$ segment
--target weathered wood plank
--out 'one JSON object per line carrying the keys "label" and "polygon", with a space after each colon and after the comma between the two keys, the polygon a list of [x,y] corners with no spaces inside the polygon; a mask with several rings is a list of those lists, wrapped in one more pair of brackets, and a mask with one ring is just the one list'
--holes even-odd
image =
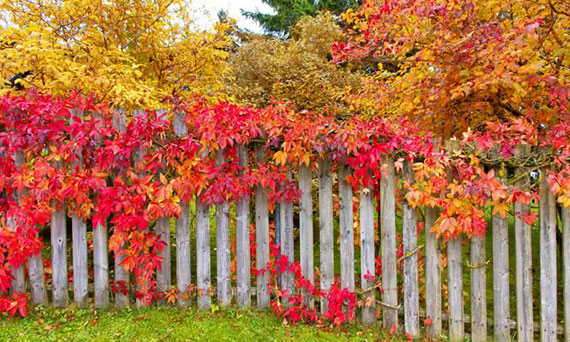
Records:
{"label": "weathered wood plank", "polygon": [[[138,177],[141,178],[145,176],[146,172],[144,169],[144,165],[143,161],[147,151],[145,147],[141,146],[133,151],[133,164],[137,173]],[[148,114],[146,110],[136,109],[133,114],[133,119],[136,120],[144,121],[148,120]],[[138,308],[142,308],[147,306],[144,300],[140,298],[135,298],[135,306]],[[135,279],[137,290],[141,292],[142,287],[138,279]],[[148,280],[144,280],[144,284],[147,289],[148,287]],[[143,231],[148,234],[148,228]],[[137,265],[134,267],[141,267],[141,265]]]}
{"label": "weathered wood plank", "polygon": [[211,291],[211,273],[210,269],[211,265],[210,248],[210,230],[209,211],[210,207],[205,202],[204,204],[198,195],[196,202],[196,220],[197,224],[196,237],[197,259],[197,277],[198,299],[198,307],[201,309],[209,309],[211,304],[210,289]]}
{"label": "weathered wood plank", "polygon": [[425,292],[426,302],[426,317],[431,320],[431,324],[426,324],[427,337],[434,339],[439,338],[442,333],[442,299],[441,276],[441,247],[435,233],[430,231],[437,220],[439,215],[439,210],[436,208],[425,207],[425,228],[426,250],[425,264],[426,282],[426,288]]}
{"label": "weathered wood plank", "polygon": [[57,308],[61,308],[66,306],[68,302],[68,292],[67,287],[68,283],[67,266],[67,244],[66,221],[66,215],[65,206],[54,201],[51,203],[55,210],[51,215],[51,240],[52,262],[52,277],[53,305]]}
{"label": "weathered wood plank", "polygon": [[[334,247],[333,224],[333,210],[332,187],[333,183],[332,176],[332,168],[330,156],[326,154],[319,159],[319,227],[320,234],[319,238],[320,254],[320,283],[321,289],[325,294],[329,292],[334,279]],[[328,311],[328,306],[326,298],[324,296],[321,300],[321,312],[324,313]]]}
{"label": "weathered wood plank", "polygon": [[[163,293],[169,291],[171,287],[171,264],[170,241],[170,219],[167,217],[159,217],[155,224],[155,233],[158,238],[165,243],[165,247],[159,253],[160,257],[163,258],[159,267],[157,267],[156,274],[156,288],[158,293]],[[166,300],[160,299],[158,304],[164,305]]]}
{"label": "weathered wood plank", "polygon": [[[237,269],[237,290],[238,304],[242,307],[249,307],[251,302],[251,273],[250,244],[249,235],[250,231],[249,222],[250,224],[249,213],[250,199],[248,195],[238,200],[236,207],[236,247]],[[242,168],[248,167],[249,162],[247,146],[238,146],[239,164]],[[241,173],[244,174],[242,169]]]}
{"label": "weathered wood plank", "polygon": [[340,161],[338,169],[339,193],[339,214],[340,236],[340,251],[341,255],[340,259],[341,267],[341,286],[353,292],[355,291],[355,287],[354,232],[353,205],[353,196],[352,187],[348,184],[346,180],[351,174],[350,168],[344,161]]}
{"label": "weathered wood plank", "polygon": [[[13,278],[10,282],[11,284],[10,288],[12,293],[26,293],[26,288],[25,273],[24,264],[22,264],[17,267],[11,266],[11,270]],[[24,163],[24,157],[21,151],[14,155],[15,164],[19,169]],[[17,223],[15,218],[9,218],[7,224],[8,222],[8,228],[12,231],[17,231]],[[19,202],[23,195],[21,192],[17,191],[15,195],[15,201]]]}
{"label": "weathered wood plank", "polygon": [[[402,202],[403,245],[403,251],[405,259],[403,261],[404,283],[404,331],[409,334],[415,339],[420,338],[419,319],[419,304],[418,281],[418,268],[417,221],[415,211],[404,198]],[[414,180],[413,164],[406,160],[403,167],[402,174],[402,181],[411,186]]]}
{"label": "weathered wood plank", "polygon": [[[256,263],[258,271],[266,269],[269,261],[269,219],[267,189],[260,186],[257,186],[255,194],[255,205],[256,217],[255,221],[256,229]],[[257,276],[257,304],[258,308],[268,308],[270,297],[269,294],[269,272],[260,272]],[[261,164],[265,162],[266,155],[263,144],[256,144],[255,149],[255,160],[257,164]]]}
{"label": "weathered wood plank", "polygon": [[461,237],[459,236],[448,241],[447,250],[448,268],[447,272],[448,278],[448,294],[449,316],[449,338],[451,342],[461,342],[465,339],[464,322],[463,280],[462,251]]}
{"label": "weathered wood plank", "polygon": [[[225,202],[220,204],[216,205],[216,216],[217,248],[216,252],[217,258],[217,293],[218,299],[221,305],[226,306],[230,304],[231,300],[231,294],[230,271],[231,266],[230,243],[229,220],[229,202]],[[216,164],[221,166],[224,162],[223,150],[218,150],[216,154]]]}
{"label": "weathered wood plank", "polygon": [[[190,238],[190,224],[189,217],[190,209],[187,202],[181,200],[179,204],[181,208],[180,216],[176,220],[176,278],[179,294],[177,300],[178,307],[185,308],[190,304],[188,290],[191,283],[191,261]],[[173,118],[173,129],[176,136],[180,138],[188,136],[188,128],[186,122],[186,114],[183,112],[175,112]]]}
{"label": "weathered wood plank", "polygon": [[[313,260],[314,256],[313,247],[313,223],[312,200],[312,173],[310,165],[302,164],[299,167],[299,187],[301,191],[300,208],[300,259],[302,275],[312,284],[314,284],[314,273]],[[314,298],[303,289],[302,292],[305,302],[310,308],[314,307]]]}
{"label": "weathered wood plank", "polygon": [[542,169],[539,184],[540,202],[539,200],[540,214],[540,270],[541,316],[541,341],[546,342],[553,342],[557,341],[557,302],[558,298],[557,293],[557,275],[556,254],[557,248],[556,233],[557,225],[556,202],[553,193],[551,192],[547,177],[547,169]]}
{"label": "weathered wood plank", "polygon": [[[533,304],[532,281],[532,257],[531,234],[530,226],[524,221],[523,216],[529,213],[531,207],[527,204],[522,204],[517,202],[515,205],[515,243],[516,265],[516,288],[517,310],[517,319],[518,341],[523,342],[533,342]],[[514,174],[519,178],[516,185],[519,190],[526,191],[529,189],[530,180],[528,176],[522,177],[522,173],[527,174],[527,170],[517,169]],[[530,147],[527,145],[523,145],[516,148],[518,158],[526,158],[530,153]]]}
{"label": "weathered wood plank", "polygon": [[[282,257],[286,257],[289,264],[293,263],[295,259],[294,252],[294,233],[293,210],[293,203],[284,200],[280,202],[280,212],[281,220],[280,218],[281,238],[281,245],[280,250]],[[294,276],[292,272],[287,270],[282,274],[282,287],[288,294],[293,295],[295,286],[294,281]],[[292,177],[292,173],[289,169],[287,172],[287,178],[291,181]],[[285,300],[285,306],[289,303]]]}
{"label": "weathered wood plank", "polygon": [[570,208],[562,208],[562,226],[564,230],[562,240],[562,253],[564,273],[564,341],[570,342]]}
{"label": "weathered wood plank", "polygon": [[375,285],[374,281],[375,275],[375,259],[374,236],[374,209],[372,189],[368,187],[362,187],[360,197],[360,218],[361,240],[361,278],[362,290],[364,294],[362,299],[364,304],[362,310],[362,317],[363,323],[368,325],[375,323]]}
{"label": "weathered wood plank", "polygon": [[383,325],[387,328],[398,327],[398,311],[395,309],[398,305],[397,270],[397,265],[396,226],[396,197],[395,193],[396,185],[396,179],[394,167],[394,160],[389,157],[385,157],[383,161],[383,172],[380,185],[381,219],[382,273],[382,278],[383,290],[382,294],[383,302],[389,305],[383,306]]}
{"label": "weathered wood plank", "polygon": [[48,304],[47,289],[45,285],[45,279],[43,269],[43,260],[40,251],[37,255],[33,255],[27,258],[28,272],[30,283],[32,302],[35,305],[43,304],[44,305]]}
{"label": "weathered wood plank", "polygon": [[[130,283],[129,272],[121,265],[125,257],[121,254],[116,253],[114,254],[115,272],[115,283],[125,285],[123,286],[127,289],[127,293],[123,293],[119,290],[115,295],[115,306],[118,308],[124,308],[129,306],[129,295],[128,291],[130,287]],[[113,117],[113,126],[119,134],[124,134],[126,131],[126,114],[124,110],[115,110]]]}
{"label": "weathered wood plank", "polygon": [[[79,307],[84,308],[88,306],[88,267],[87,234],[87,226],[85,221],[77,216],[75,213],[72,213],[72,249],[73,271],[74,301]],[[76,151],[78,160],[72,166],[74,173],[77,169],[81,169],[83,166],[82,158],[80,156],[80,151]],[[71,114],[83,122],[83,112],[76,110]]]}
{"label": "weathered wood plank", "polygon": [[487,342],[487,318],[486,281],[486,260],[485,237],[478,237],[472,236],[470,247],[471,279],[471,338],[473,342]]}
{"label": "weathered wood plank", "polygon": [[[451,342],[461,342],[465,339],[464,322],[463,278],[463,267],[461,235],[449,240],[447,245],[448,273],[448,294],[449,316],[449,337]],[[448,154],[452,154],[461,148],[459,141],[455,140],[448,140],[446,143],[446,150]],[[453,170],[449,170],[448,179],[450,183],[454,181],[452,174]]]}
{"label": "weathered wood plank", "polygon": [[[493,214],[492,219],[493,260],[493,278],[494,318],[494,334],[496,342],[506,342],[510,341],[510,292],[509,269],[509,251],[508,228],[508,219],[497,214]],[[506,181],[502,175],[505,170],[496,169],[497,178],[502,182]]]}
{"label": "weathered wood plank", "polygon": [[109,306],[109,280],[108,245],[108,233],[106,223],[104,224],[98,224],[93,231],[93,248],[94,270],[95,308],[105,308]]}

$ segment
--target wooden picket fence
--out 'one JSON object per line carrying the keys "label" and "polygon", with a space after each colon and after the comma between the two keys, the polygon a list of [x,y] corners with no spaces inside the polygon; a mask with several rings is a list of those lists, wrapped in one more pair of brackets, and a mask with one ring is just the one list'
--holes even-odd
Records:
{"label": "wooden picket fence", "polygon": [[[565,209],[559,226],[555,199],[545,177],[540,177],[539,229],[540,241],[540,265],[532,265],[531,228],[517,215],[514,225],[514,255],[509,240],[508,219],[493,215],[489,233],[492,237],[492,256],[487,256],[485,238],[474,238],[464,242],[459,238],[446,243],[447,267],[442,266],[442,244],[430,230],[438,218],[438,210],[431,208],[422,208],[425,228],[418,237],[417,230],[418,210],[410,207],[404,199],[400,214],[396,212],[398,180],[413,182],[412,165],[405,161],[401,176],[397,178],[393,160],[385,160],[388,166],[381,180],[381,199],[379,217],[383,291],[380,298],[375,298],[374,283],[367,275],[375,274],[375,206],[372,188],[359,191],[360,241],[360,288],[357,289],[353,208],[353,192],[346,180],[351,173],[350,167],[342,163],[337,166],[338,173],[335,178],[330,157],[324,154],[318,162],[318,174],[314,177],[311,166],[300,165],[296,177],[302,194],[298,203],[298,227],[294,226],[294,203],[280,202],[279,219],[280,253],[295,261],[295,243],[299,244],[301,270],[306,278],[313,280],[315,267],[320,269],[320,289],[326,292],[339,275],[342,287],[362,294],[362,300],[370,305],[363,306],[359,318],[366,324],[376,323],[376,310],[381,310],[383,327],[395,326],[417,338],[425,335],[433,339],[446,334],[451,341],[463,341],[469,332],[472,341],[508,340],[531,341],[539,335],[542,341],[556,341],[560,333],[570,342],[570,210]],[[258,187],[251,200],[243,197],[235,206],[236,282],[231,277],[230,203],[216,206],[216,278],[211,275],[210,206],[199,201],[195,203],[196,236],[191,236],[190,203],[182,203],[182,215],[177,219],[174,245],[176,266],[175,287],[185,289],[195,281],[198,289],[214,288],[219,304],[249,307],[254,297],[258,308],[267,308],[270,303],[268,274],[259,274],[252,288],[250,245],[250,220],[256,225],[256,266],[261,270],[270,260],[270,218],[267,189]],[[87,224],[78,217],[72,217],[73,303],[86,308],[93,292],[95,307],[103,308],[111,306],[107,226],[93,227],[94,288],[91,293],[88,284]],[[56,307],[68,306],[68,276],[66,210],[62,208],[51,215],[52,304]],[[33,303],[48,303],[47,289],[44,283],[41,255],[28,259],[29,282]],[[158,292],[169,291],[173,283],[171,247],[162,251],[163,265],[156,275]],[[266,155],[261,144],[253,144],[255,161],[248,160],[248,147],[238,148],[241,166],[263,161]],[[170,218],[155,222],[155,231],[170,246]],[[121,257],[115,257],[114,280],[129,283],[129,274],[120,267]],[[197,302],[199,308],[208,309],[213,301],[208,291],[199,291]],[[174,131],[179,137],[188,134],[182,117],[177,114],[174,119]],[[540,270],[540,299],[533,299],[533,269]],[[131,306],[132,295],[114,294],[115,307]],[[487,277],[492,277],[493,309],[487,310]],[[529,184],[527,171],[516,170],[518,184],[522,189]],[[285,272],[280,281],[287,291],[295,291],[291,275]],[[558,260],[556,231],[559,227],[563,233],[562,260]],[[419,283],[420,266],[425,272],[425,300],[421,299]],[[338,189],[339,218],[333,216],[333,189]],[[26,283],[22,272],[14,282],[15,290],[25,291]],[[315,179],[318,184],[318,213],[313,212],[313,190]],[[404,258],[397,259],[397,232],[401,232]],[[335,274],[334,260],[336,252],[340,253],[340,274]],[[515,210],[522,215],[529,212],[530,206],[517,204]],[[125,129],[125,116],[114,121],[118,129]],[[338,223],[340,251],[336,250],[335,219]],[[189,306],[191,301],[179,295],[178,304],[182,307]],[[560,287],[564,293],[564,309],[558,309]],[[196,265],[191,265],[192,244],[196,246]],[[469,293],[470,313],[465,312],[465,292]],[[319,264],[314,259],[314,245],[318,240]],[[470,288],[464,287],[464,275],[469,270]],[[530,152],[524,145],[517,149],[522,156]],[[451,141],[446,148],[453,150],[459,148]],[[510,300],[512,291],[516,291],[516,304]],[[465,242],[469,246],[468,255],[463,255]],[[223,163],[223,155],[218,154],[216,162]],[[509,263],[513,258],[517,261],[514,270]],[[419,266],[419,255],[423,255],[424,264]],[[312,227],[318,215],[318,230]],[[560,262],[564,279],[558,276]],[[397,265],[401,262],[403,273],[399,274]],[[321,303],[321,310],[326,310],[326,303]],[[134,158],[142,158],[143,150]],[[516,287],[510,286],[514,276]]]}

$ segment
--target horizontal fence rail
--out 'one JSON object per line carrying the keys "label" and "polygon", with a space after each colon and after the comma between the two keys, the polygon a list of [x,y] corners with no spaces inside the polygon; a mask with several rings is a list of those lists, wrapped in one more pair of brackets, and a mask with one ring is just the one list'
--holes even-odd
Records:
{"label": "horizontal fence rail", "polygon": [[[358,319],[366,325],[381,321],[386,328],[395,328],[415,338],[449,336],[451,341],[463,341],[469,334],[472,341],[485,341],[491,337],[497,341],[532,341],[539,336],[541,341],[556,341],[560,334],[569,342],[570,297],[570,209],[561,209],[559,219],[556,200],[546,181],[547,169],[539,170],[538,241],[532,239],[532,227],[522,217],[531,211],[531,205],[514,203],[514,221],[510,230],[509,218],[494,214],[489,215],[489,237],[457,237],[444,242],[431,230],[441,213],[434,207],[413,208],[406,200],[406,185],[414,182],[413,164],[406,160],[399,169],[395,159],[388,157],[378,163],[383,164],[379,188],[380,202],[375,204],[373,184],[354,189],[349,183],[353,168],[343,159],[334,159],[324,152],[315,162],[288,166],[287,181],[296,183],[301,197],[290,201],[281,200],[278,209],[271,207],[267,188],[259,185],[253,193],[234,202],[225,202],[212,206],[196,196],[189,201],[180,200],[180,217],[162,217],[153,223],[155,235],[166,245],[159,255],[162,261],[156,271],[156,292],[165,295],[175,289],[177,306],[187,307],[195,303],[202,309],[209,309],[212,304],[250,306],[253,301],[260,308],[269,308],[271,296],[270,272],[265,270],[272,257],[272,243],[278,244],[278,254],[287,258],[287,265],[299,262],[299,272],[310,287],[320,290],[320,298],[306,288],[299,289],[290,269],[281,275],[279,285],[284,292],[301,295],[305,304],[325,313],[330,309],[326,297],[338,278],[340,287],[357,294],[360,305]],[[92,221],[71,214],[63,203],[53,201],[49,237],[43,241],[51,249],[51,256],[39,254],[26,260],[27,279],[22,270],[13,270],[12,292],[25,292],[28,286],[34,305],[51,303],[56,307],[66,307],[71,299],[79,307],[87,307],[90,301],[99,309],[113,305],[120,308],[135,305],[136,290],[145,285],[120,265],[128,255],[109,252],[109,235],[113,228],[106,221],[93,226]],[[264,164],[268,155],[263,142],[237,146],[240,165],[244,168]],[[511,177],[498,166],[496,172],[503,183],[515,180],[520,190],[528,188],[530,181],[528,170],[517,169]],[[174,131],[178,137],[188,137],[189,131],[182,114],[173,117]],[[126,113],[118,111],[114,119],[115,129],[125,133]],[[50,258],[52,272],[47,285],[45,281],[43,258]],[[145,157],[146,151],[142,148],[133,152],[133,164]],[[224,153],[220,148],[215,157],[216,166],[224,165]],[[445,147],[451,154],[462,146],[451,140]],[[165,172],[177,172],[166,165],[153,176],[159,179]],[[528,146],[518,146],[517,153],[521,158],[529,153]],[[275,241],[276,217],[279,217],[279,241]],[[540,257],[533,256],[533,244],[539,244]],[[168,296],[162,296],[159,305],[169,304]],[[88,237],[92,235],[92,253],[88,249]],[[201,154],[208,156],[208,147],[203,147]]]}

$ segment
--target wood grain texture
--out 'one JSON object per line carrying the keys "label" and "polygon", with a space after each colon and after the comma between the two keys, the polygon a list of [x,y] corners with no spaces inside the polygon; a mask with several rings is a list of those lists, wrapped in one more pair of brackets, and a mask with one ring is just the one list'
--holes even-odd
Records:
{"label": "wood grain texture", "polygon": [[383,292],[382,293],[382,301],[387,305],[383,306],[383,324],[385,328],[398,327],[398,310],[394,308],[398,307],[397,265],[396,224],[396,179],[393,158],[386,157],[383,161],[383,171],[380,187],[380,213],[381,217],[382,275]]}
{"label": "wood grain texture", "polygon": [[[161,250],[159,254],[162,259],[160,267],[157,267],[156,274],[156,288],[159,294],[161,293],[169,291],[171,287],[171,264],[170,241],[170,218],[166,217],[159,217],[155,224],[155,234],[161,241],[165,243],[165,247]],[[157,302],[162,306],[166,303],[164,299],[161,299]]]}
{"label": "wood grain texture", "polygon": [[[250,243],[249,237],[250,231],[250,221],[249,217],[250,197],[247,195],[238,200],[236,207],[236,247],[237,269],[237,295],[239,307],[249,307],[251,302],[251,276]],[[239,164],[242,168],[248,167],[249,163],[248,152],[247,147],[243,146],[238,146]]]}
{"label": "wood grain texture", "polygon": [[[268,199],[267,195],[268,189],[258,186],[255,192],[255,208],[256,216],[255,220],[256,232],[256,263],[258,271],[266,269],[269,261],[269,222]],[[257,275],[257,308],[268,308],[270,297],[269,294],[269,272],[262,272]],[[266,153],[262,144],[256,144],[255,149],[255,160],[257,164],[265,163]]]}
{"label": "wood grain texture", "polygon": [[470,249],[471,279],[471,338],[473,342],[487,342],[487,319],[486,276],[486,260],[485,237],[477,237],[473,236],[471,239]]}
{"label": "wood grain texture", "polygon": [[197,264],[197,274],[198,304],[198,308],[205,310],[210,308],[211,302],[210,292],[211,288],[211,273],[210,269],[211,265],[210,248],[210,229],[209,212],[210,207],[206,204],[198,197],[196,204],[196,216],[197,228],[196,232]]}
{"label": "wood grain texture", "polygon": [[[419,302],[418,279],[418,271],[417,220],[415,210],[410,206],[405,198],[402,198],[403,251],[405,259],[403,261],[404,285],[404,331],[416,339],[420,337],[419,318]],[[414,180],[413,164],[406,160],[403,167],[402,173],[402,181],[411,186]]]}
{"label": "wood grain texture", "polygon": [[[286,257],[289,265],[294,262],[295,258],[294,251],[294,240],[293,203],[284,200],[280,202],[281,243],[280,250],[282,257]],[[295,287],[294,276],[292,272],[286,269],[282,276],[282,289],[291,295],[295,294]],[[290,169],[287,172],[287,176],[290,182],[292,179],[292,173]],[[284,305],[288,306],[288,301],[284,300]]]}
{"label": "wood grain texture", "polygon": [[93,257],[95,304],[96,308],[105,308],[109,306],[109,273],[108,250],[108,236],[107,225],[106,224],[100,224],[95,227],[93,231]]}
{"label": "wood grain texture", "polygon": [[[230,230],[229,203],[225,202],[220,204],[216,205],[216,226],[217,247],[216,251],[217,263],[217,294],[220,305],[226,306],[230,304],[231,300],[231,293],[230,272],[231,264],[230,241]],[[216,164],[221,166],[224,162],[223,150],[218,150],[216,154]]]}
{"label": "wood grain texture", "polygon": [[[127,291],[124,294],[122,291],[118,291],[115,295],[115,306],[118,308],[124,308],[130,305],[129,291],[130,287],[130,281],[129,272],[121,265],[124,259],[125,258],[123,254],[114,253],[115,281],[118,284],[122,284]],[[120,134],[124,134],[126,131],[126,112],[123,110],[116,110],[113,115],[113,126]]]}
{"label": "wood grain texture", "polygon": [[426,250],[425,263],[426,285],[425,293],[426,301],[426,318],[431,320],[431,324],[426,324],[426,331],[429,338],[435,339],[440,337],[442,333],[442,299],[441,276],[441,247],[435,232],[431,232],[432,228],[439,216],[439,210],[436,208],[425,207],[425,228]]}
{"label": "wood grain texture", "polygon": [[[333,183],[332,174],[332,167],[329,155],[327,154],[319,159],[319,230],[320,234],[319,238],[320,256],[320,283],[321,289],[325,294],[329,292],[334,280],[334,247],[333,224],[333,210],[332,187]],[[326,298],[322,296],[321,301],[321,312],[324,313],[328,311],[328,304]]]}
{"label": "wood grain texture", "polygon": [[375,270],[374,224],[374,209],[372,189],[365,187],[361,188],[360,201],[361,256],[361,280],[363,295],[362,320],[364,324],[369,325],[374,323],[376,319],[375,314],[375,290],[374,286]]}
{"label": "wood grain texture", "polygon": [[51,215],[51,241],[52,263],[52,280],[53,302],[54,307],[59,308],[65,307],[68,302],[68,294],[67,255],[66,211],[65,206],[54,201],[52,204],[54,211]]}
{"label": "wood grain texture", "polygon": [[564,270],[564,341],[570,342],[570,208],[562,208],[562,225],[563,229],[562,238],[562,260],[562,266]]}
{"label": "wood grain texture", "polygon": [[[522,204],[517,202],[515,205],[515,244],[516,266],[516,289],[517,311],[517,337],[519,342],[529,342],[533,341],[533,315],[532,270],[532,257],[531,230],[529,225],[524,221],[522,217],[530,212],[530,206],[527,204]],[[528,171],[518,168],[515,173],[515,177],[519,177],[516,186],[519,190],[525,191],[529,189],[530,179],[528,176]],[[519,158],[526,158],[530,153],[530,146],[526,145],[516,146],[516,153]]]}
{"label": "wood grain texture", "polygon": [[[300,219],[300,262],[302,275],[312,284],[314,284],[314,267],[313,260],[314,256],[313,247],[313,228],[312,195],[312,173],[310,165],[303,164],[299,166],[299,187],[301,192],[299,221]],[[314,307],[314,298],[303,289],[302,294],[306,304],[310,307]]]}
{"label": "wood grain texture", "polygon": [[[177,304],[180,308],[184,308],[188,307],[190,303],[188,290],[191,283],[192,276],[190,238],[190,210],[188,202],[181,200],[179,204],[181,208],[180,216],[176,220],[175,229],[176,227],[176,282],[179,293],[177,300]],[[179,138],[185,138],[188,134],[188,128],[186,122],[186,114],[183,112],[175,112],[173,118],[173,127],[175,135]]]}
{"label": "wood grain texture", "polygon": [[[494,337],[497,342],[507,342],[511,340],[510,311],[510,293],[509,258],[508,219],[495,213],[492,217],[493,264],[493,289],[494,311]],[[499,180],[504,183],[505,179],[501,175],[504,171],[495,170]]]}
{"label": "wood grain texture", "polygon": [[353,196],[352,187],[347,183],[347,179],[351,174],[350,167],[344,163],[346,162],[341,160],[338,167],[339,179],[339,207],[340,251],[341,255],[340,259],[341,267],[341,286],[352,292],[355,292],[355,272],[354,241],[354,229],[353,206]]}
{"label": "wood grain texture", "polygon": [[540,213],[540,291],[541,296],[540,300],[541,304],[541,341],[546,342],[553,342],[557,341],[557,328],[558,324],[557,315],[557,303],[558,299],[557,288],[557,262],[556,257],[557,247],[556,234],[557,224],[556,201],[554,196],[550,189],[548,178],[548,171],[542,168],[539,183],[539,189],[540,199],[539,203]]}

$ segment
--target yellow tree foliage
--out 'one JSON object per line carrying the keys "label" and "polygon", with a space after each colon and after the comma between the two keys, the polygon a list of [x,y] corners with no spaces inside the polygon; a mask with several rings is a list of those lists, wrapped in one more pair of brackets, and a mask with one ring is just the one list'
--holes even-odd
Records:
{"label": "yellow tree foliage", "polygon": [[[190,19],[192,12],[186,0],[9,0],[0,0],[0,11],[4,24],[0,31],[0,70],[3,83],[0,92],[6,92],[17,83],[26,88],[34,88],[56,95],[61,95],[76,91],[87,94],[95,93],[99,100],[127,108],[158,108],[164,96],[173,94],[197,94],[209,97],[222,96],[226,89],[225,80],[229,75],[227,47],[231,42],[227,33],[234,23],[219,23],[212,32],[199,32],[194,28]],[[16,80],[12,78],[19,75],[27,76]]]}
{"label": "yellow tree foliage", "polygon": [[234,77],[232,88],[232,94],[238,102],[248,105],[266,106],[272,98],[292,101],[302,110],[330,110],[332,114],[343,115],[349,110],[342,100],[343,93],[359,86],[359,75],[346,68],[337,66],[331,63],[331,48],[334,42],[344,38],[342,30],[331,13],[322,13],[317,16],[304,18],[292,28],[290,38],[286,40],[267,37],[254,37],[243,44],[232,58],[231,65]]}
{"label": "yellow tree foliage", "polygon": [[334,46],[337,61],[358,60],[376,64],[377,72],[363,80],[363,91],[349,100],[368,116],[387,116],[408,117],[420,122],[428,129],[448,137],[469,127],[476,129],[488,121],[505,122],[517,117],[529,117],[548,126],[556,122],[565,110],[556,104],[566,101],[570,72],[570,2],[565,0],[471,0],[465,1],[437,0],[384,1],[366,0],[357,11],[349,10],[343,16],[348,24],[349,43],[339,43]]}

